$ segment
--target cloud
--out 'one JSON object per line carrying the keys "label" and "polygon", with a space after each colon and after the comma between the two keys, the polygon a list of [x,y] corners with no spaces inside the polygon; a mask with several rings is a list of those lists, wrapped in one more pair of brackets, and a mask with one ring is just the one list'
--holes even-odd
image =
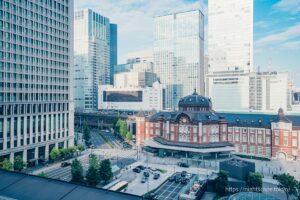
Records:
{"label": "cloud", "polygon": [[292,41],[286,42],[281,44],[280,46],[285,49],[298,50],[300,50],[300,40],[298,41]]}
{"label": "cloud", "polygon": [[257,40],[255,44],[258,46],[262,46],[272,44],[280,43],[285,42],[292,39],[299,37],[300,33],[300,23],[296,24],[287,28],[287,29],[281,32],[272,34],[264,37]]}
{"label": "cloud", "polygon": [[274,4],[273,8],[278,11],[285,12],[289,12],[293,14],[299,13],[300,11],[300,1],[298,0],[280,0],[278,3]]}
{"label": "cloud", "polygon": [[119,62],[125,62],[127,54],[133,51],[138,51],[151,48],[153,47],[154,35],[154,22],[153,17],[158,15],[176,12],[202,8],[206,16],[207,8],[203,2],[205,0],[196,1],[188,0],[190,1],[182,0],[133,0],[75,0],[75,10],[86,8],[90,8],[95,11],[109,18],[111,22],[118,24],[118,38],[119,58]]}

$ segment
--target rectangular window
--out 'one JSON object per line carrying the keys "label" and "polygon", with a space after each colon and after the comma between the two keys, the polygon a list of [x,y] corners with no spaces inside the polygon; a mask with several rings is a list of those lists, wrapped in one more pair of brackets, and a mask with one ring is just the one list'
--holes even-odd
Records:
{"label": "rectangular window", "polygon": [[247,142],[247,134],[243,134],[243,142]]}
{"label": "rectangular window", "polygon": [[230,141],[231,143],[232,139],[232,134],[228,134],[228,141]]}
{"label": "rectangular window", "polygon": [[235,141],[238,142],[239,142],[239,134],[235,134]]}
{"label": "rectangular window", "polygon": [[293,139],[292,142],[293,147],[297,147],[297,139]]}
{"label": "rectangular window", "polygon": [[262,135],[258,135],[258,139],[257,137],[258,141],[258,144],[262,144]]}
{"label": "rectangular window", "polygon": [[266,144],[271,144],[270,137],[268,137],[270,136],[266,137]]}
{"label": "rectangular window", "polygon": [[275,145],[279,145],[279,137],[275,137]]}

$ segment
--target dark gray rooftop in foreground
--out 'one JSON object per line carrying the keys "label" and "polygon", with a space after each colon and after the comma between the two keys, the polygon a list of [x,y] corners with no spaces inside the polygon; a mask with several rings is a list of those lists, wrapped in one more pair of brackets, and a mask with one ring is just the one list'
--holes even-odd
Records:
{"label": "dark gray rooftop in foreground", "polygon": [[138,196],[101,189],[86,187],[73,184],[56,180],[45,178],[19,173],[11,172],[0,169],[0,199],[4,197],[9,198],[21,200],[138,200],[143,198]]}

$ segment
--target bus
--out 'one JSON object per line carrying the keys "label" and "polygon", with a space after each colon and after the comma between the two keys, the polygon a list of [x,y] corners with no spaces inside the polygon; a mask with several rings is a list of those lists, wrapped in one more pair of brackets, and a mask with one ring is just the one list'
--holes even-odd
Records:
{"label": "bus", "polygon": [[117,183],[110,188],[109,189],[109,190],[114,191],[122,192],[123,190],[127,189],[128,185],[128,182],[126,181],[121,181]]}

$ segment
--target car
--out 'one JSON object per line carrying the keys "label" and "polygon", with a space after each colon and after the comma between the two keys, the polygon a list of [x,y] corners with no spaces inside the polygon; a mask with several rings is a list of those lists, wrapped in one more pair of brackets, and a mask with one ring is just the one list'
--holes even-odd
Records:
{"label": "car", "polygon": [[138,168],[135,168],[134,167],[133,172],[140,173],[142,171]]}
{"label": "car", "polygon": [[175,176],[172,176],[167,179],[171,182],[173,182],[175,180]]}
{"label": "car", "polygon": [[140,166],[135,167],[138,168],[141,170],[145,170],[147,168],[142,165],[138,165]]}
{"label": "car", "polygon": [[141,183],[143,183],[147,182],[148,178],[144,176],[143,176],[141,180]]}
{"label": "car", "polygon": [[180,176],[176,176],[175,181],[175,183],[180,183],[182,179]]}
{"label": "car", "polygon": [[274,174],[272,178],[276,180],[277,180],[279,175],[275,174]]}
{"label": "car", "polygon": [[182,178],[181,183],[182,184],[187,184],[188,183],[188,179],[186,178]]}
{"label": "car", "polygon": [[181,177],[186,177],[187,173],[187,171],[182,171],[181,173]]}
{"label": "car", "polygon": [[180,162],[179,161],[178,166],[186,168],[189,168],[189,165],[186,163]]}
{"label": "car", "polygon": [[145,177],[149,177],[150,176],[149,172],[145,171],[143,172],[145,173],[143,173]]}
{"label": "car", "polygon": [[155,179],[155,180],[160,178],[160,174],[159,173],[155,173],[153,179]]}
{"label": "car", "polygon": [[64,167],[71,166],[71,163],[69,162],[62,162],[61,165],[61,167]]}

